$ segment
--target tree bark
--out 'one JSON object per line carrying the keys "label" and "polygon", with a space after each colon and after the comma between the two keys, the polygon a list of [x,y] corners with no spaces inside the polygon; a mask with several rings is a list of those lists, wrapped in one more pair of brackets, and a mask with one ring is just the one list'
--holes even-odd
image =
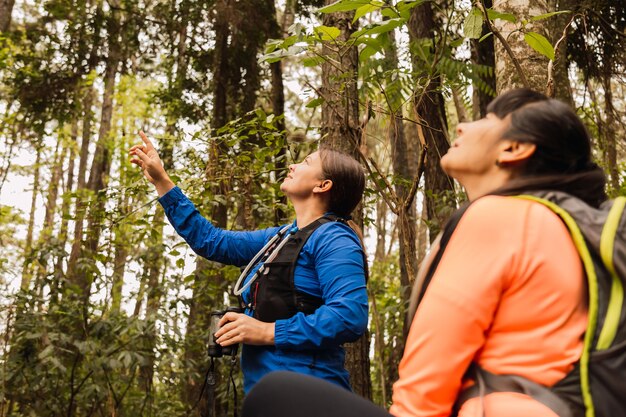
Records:
{"label": "tree bark", "polygon": [[12,16],[12,11],[16,0],[0,0],[0,33],[8,31],[10,27]]}
{"label": "tree bark", "polygon": [[[422,92],[415,94],[414,105],[418,123],[418,136],[420,131],[426,146],[426,153],[424,172],[427,213],[431,242],[437,235],[450,214],[451,208],[455,206],[453,181],[445,174],[440,165],[440,160],[450,147],[447,133],[448,125],[443,96],[440,91],[441,82],[439,75],[429,73],[422,69],[425,64],[420,61],[418,56],[413,56],[414,72],[422,76],[427,76],[428,80]],[[416,43],[424,39],[430,39],[435,45],[435,28],[437,27],[431,3],[427,2],[413,9],[409,23],[409,34],[411,42]]]}
{"label": "tree bark", "polygon": [[616,111],[613,102],[613,96],[611,82],[611,75],[610,70],[613,66],[605,62],[605,73],[601,80],[604,92],[604,113],[606,118],[604,124],[603,151],[605,165],[609,174],[609,185],[613,192],[620,190],[620,174],[617,161],[617,148],[618,138],[616,126]]}
{"label": "tree bark", "polygon": [[36,208],[37,194],[38,196],[40,185],[40,171],[41,157],[43,150],[43,145],[36,145],[36,159],[34,165],[33,186],[31,200],[31,205],[27,229],[27,233],[24,248],[24,260],[21,283],[20,287],[23,292],[27,292],[29,289],[31,284],[33,273],[34,254],[33,251],[34,227]]}
{"label": "tree bark", "polygon": [[[471,60],[472,64],[485,67],[490,67],[493,72],[483,75],[479,74],[481,82],[474,80],[472,97],[473,119],[479,119],[485,117],[487,113],[486,110],[487,106],[494,96],[496,90],[494,36],[490,36],[480,42],[476,39],[470,40],[471,52]],[[484,6],[490,9],[493,5],[493,0],[484,0]],[[482,35],[488,34],[488,25],[483,22],[483,28]]]}
{"label": "tree bark", "polygon": [[[358,52],[356,48],[347,44],[343,44],[356,29],[352,22],[352,13],[334,13],[323,15],[323,25],[336,27],[341,30],[338,43],[324,44],[322,51],[323,56],[330,56],[331,60],[322,64],[322,85],[320,92],[325,101],[322,105],[321,130],[323,143],[333,148],[341,150],[357,157],[359,148],[362,144],[361,131],[358,118],[359,114],[357,84],[358,70]],[[354,392],[366,398],[371,398],[371,385],[369,353],[369,332],[365,333],[359,340],[353,343],[346,344],[346,368],[350,374],[352,387]],[[358,206],[354,213],[354,220],[361,227],[363,226],[362,205]],[[332,4],[333,0],[326,0],[325,4]]]}
{"label": "tree bark", "polygon": [[[193,294],[190,303],[190,312],[185,339],[185,367],[188,371],[185,383],[184,399],[190,409],[197,403],[193,416],[203,416],[220,417],[224,405],[222,400],[216,396],[216,386],[219,382],[219,372],[215,372],[218,379],[215,384],[207,385],[202,392],[204,371],[208,366],[206,350],[207,332],[210,312],[224,306],[218,306],[216,300],[209,298],[208,288],[224,288],[224,281],[220,265],[198,257],[194,274]],[[214,132],[228,122],[228,113],[229,41],[230,31],[228,17],[229,4],[224,0],[218,0],[214,8],[215,16],[214,26],[215,36],[215,46],[213,60],[213,103],[211,128]],[[208,162],[205,174],[211,186],[211,195],[227,195],[227,185],[224,179],[225,174],[220,159],[225,150],[214,138],[210,145]],[[211,219],[217,227],[226,228],[228,218],[228,207],[221,203],[213,206]]]}
{"label": "tree bark", "polygon": [[[568,71],[569,66],[569,62],[567,54],[567,34],[555,50],[555,60],[553,64],[553,85],[549,88],[553,89],[554,97],[569,104],[570,106],[575,107]],[[570,13],[553,16],[547,23],[552,45],[556,47],[557,42],[563,37],[564,31],[571,32],[572,28],[566,28],[572,17]],[[574,10],[579,2],[578,0],[548,0],[548,10],[555,11]]]}
{"label": "tree bark", "polygon": [[[272,92],[271,98],[272,112],[277,116],[284,115],[285,111],[285,100],[283,78],[283,65],[282,60],[274,63],[270,64]],[[275,21],[271,24],[272,28],[269,34],[275,38],[282,37],[285,30],[285,25],[286,18],[292,11],[288,9],[293,6],[288,0],[285,6],[285,10],[281,26],[278,25],[274,0],[268,0],[268,5],[272,8]],[[275,224],[283,224],[286,220],[286,214],[282,208],[286,205],[287,201],[286,196],[282,194],[277,197],[277,207],[274,211],[274,218]],[[286,154],[287,142],[278,152],[275,158],[275,163],[277,172],[286,172],[287,168]],[[277,126],[279,130],[284,132],[286,128],[284,119],[281,119]]]}
{"label": "tree bark", "polygon": [[[68,159],[67,177],[64,186],[61,207],[61,223],[58,238],[60,247],[65,248],[69,230],[68,226],[70,214],[71,199],[70,195],[73,190],[74,184],[74,175],[77,146],[78,126],[78,115],[75,114],[71,123],[71,131],[70,135],[71,141],[67,149]],[[62,287],[63,269],[63,264],[65,257],[63,250],[57,257],[54,269],[54,278],[50,292],[50,301],[51,305],[58,305],[60,298],[60,291]]]}
{"label": "tree bark", "polygon": [[[536,52],[525,42],[523,33],[515,31],[517,25],[499,18],[493,24],[506,40],[516,58],[520,64],[531,89],[540,92],[546,92],[548,58]],[[523,86],[520,76],[509,55],[505,50],[502,42],[497,41],[495,46],[496,76],[497,94],[507,90]],[[518,20],[527,19],[531,16],[541,15],[551,11],[547,0],[534,1],[524,0],[494,0],[494,9],[500,12],[513,14]],[[550,40],[546,20],[533,21],[526,27],[529,31],[538,32]]]}

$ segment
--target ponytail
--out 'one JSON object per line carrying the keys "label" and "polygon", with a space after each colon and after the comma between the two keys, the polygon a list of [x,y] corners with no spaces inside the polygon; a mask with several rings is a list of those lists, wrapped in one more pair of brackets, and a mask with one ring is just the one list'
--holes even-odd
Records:
{"label": "ponytail", "polygon": [[358,238],[363,252],[363,260],[364,264],[365,280],[367,284],[369,277],[369,269],[367,257],[367,254],[364,243],[364,238],[363,233],[360,227],[351,219],[346,219],[346,225],[350,227],[354,231]]}

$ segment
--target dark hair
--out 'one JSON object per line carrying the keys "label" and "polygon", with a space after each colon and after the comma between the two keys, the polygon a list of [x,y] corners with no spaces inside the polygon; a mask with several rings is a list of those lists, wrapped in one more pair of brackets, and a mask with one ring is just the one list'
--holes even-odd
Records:
{"label": "dark hair", "polygon": [[365,177],[363,169],[359,162],[347,154],[328,148],[319,148],[323,178],[333,181],[333,185],[329,192],[329,203],[328,210],[340,217],[349,218],[352,212],[360,202],[362,198],[365,185]]}
{"label": "dark hair", "polygon": [[516,177],[497,193],[538,189],[547,189],[563,191],[572,194],[592,205],[597,206],[606,199],[605,188],[606,181],[604,172],[593,162],[590,137],[582,121],[568,105],[555,99],[550,99],[540,93],[527,89],[513,89],[499,96],[489,104],[486,111],[495,114],[499,119],[510,118],[509,128],[503,133],[503,138],[535,144],[536,149],[532,156],[521,166],[516,166]]}

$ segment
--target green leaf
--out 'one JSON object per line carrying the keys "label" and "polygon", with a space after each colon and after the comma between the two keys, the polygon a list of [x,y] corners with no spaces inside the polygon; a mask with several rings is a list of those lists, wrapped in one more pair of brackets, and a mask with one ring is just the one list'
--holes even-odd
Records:
{"label": "green leaf", "polygon": [[322,40],[334,40],[341,34],[341,30],[339,28],[326,26],[323,25],[318,27],[314,28],[315,33],[319,35]]}
{"label": "green leaf", "polygon": [[370,46],[367,46],[360,52],[359,57],[360,62],[365,62],[373,55],[378,52],[376,49]]}
{"label": "green leaf", "polygon": [[367,4],[360,7],[356,10],[352,23],[356,22],[357,20],[367,14],[377,10],[381,8],[384,4],[382,1],[373,1],[369,4]]}
{"label": "green leaf", "polygon": [[302,60],[302,64],[306,67],[315,67],[320,65],[326,61],[325,57],[319,56],[312,56],[314,57],[309,57],[305,58]]}
{"label": "green leaf", "polygon": [[464,22],[463,32],[466,37],[472,39],[476,39],[480,38],[482,33],[483,19],[482,13],[477,8],[473,8],[466,18]]}
{"label": "green leaf", "polygon": [[494,20],[499,19],[507,21],[512,23],[516,23],[518,21],[517,20],[516,16],[510,13],[504,13],[496,11],[492,9],[487,9],[487,14],[489,19],[493,21]]}
{"label": "green leaf", "polygon": [[530,19],[532,21],[537,21],[549,18],[556,15],[563,14],[571,13],[571,11],[567,10],[563,11],[559,11],[551,12],[535,16],[531,16]]}
{"label": "green leaf", "polygon": [[381,15],[388,18],[395,18],[400,17],[400,15],[395,9],[388,7],[381,9]]}
{"label": "green leaf", "polygon": [[367,35],[371,35],[385,33],[389,32],[393,30],[397,27],[401,26],[406,23],[406,19],[400,18],[395,19],[390,19],[379,25],[378,24],[367,28],[364,28],[352,34],[350,38],[355,38],[361,36]]}
{"label": "green leaf", "polygon": [[549,41],[542,35],[538,33],[534,32],[528,32],[524,34],[524,38],[527,44],[533,49],[539,53],[547,57],[551,60],[554,60],[555,56],[555,52],[553,47]]}
{"label": "green leaf", "polygon": [[415,7],[426,1],[427,0],[404,0],[397,3],[396,8],[401,12],[405,12],[409,11]]}
{"label": "green leaf", "polygon": [[317,98],[312,100],[308,103],[307,103],[305,107],[308,108],[312,108],[316,107],[320,105],[324,102],[324,99],[322,98]]}
{"label": "green leaf", "polygon": [[328,13],[341,12],[355,10],[365,5],[370,4],[370,0],[340,0],[332,4],[318,9],[318,12],[324,13]]}

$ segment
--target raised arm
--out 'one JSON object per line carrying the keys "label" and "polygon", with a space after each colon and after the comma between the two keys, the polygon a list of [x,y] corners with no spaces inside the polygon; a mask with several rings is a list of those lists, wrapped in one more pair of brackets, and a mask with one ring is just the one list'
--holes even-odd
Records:
{"label": "raised arm", "polygon": [[129,153],[132,157],[131,162],[137,165],[141,168],[144,175],[155,187],[159,197],[163,196],[175,186],[164,168],[159,155],[152,143],[142,130],[139,134],[144,143],[135,145],[130,148]]}

